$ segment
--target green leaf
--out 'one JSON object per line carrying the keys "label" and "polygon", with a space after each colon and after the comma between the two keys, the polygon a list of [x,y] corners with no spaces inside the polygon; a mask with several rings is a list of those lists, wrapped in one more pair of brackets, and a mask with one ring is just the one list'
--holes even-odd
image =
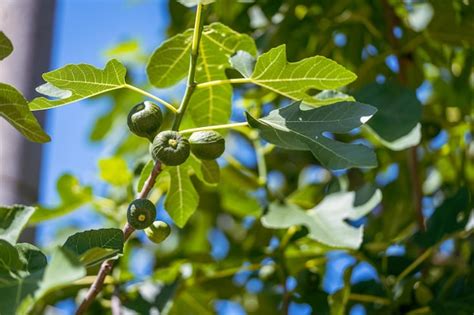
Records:
{"label": "green leaf", "polygon": [[455,195],[445,199],[441,205],[434,212],[427,222],[427,228],[426,232],[418,232],[415,236],[415,240],[423,247],[427,248],[437,243],[450,234],[464,229],[469,220],[470,214],[472,209],[471,198],[469,191],[466,187],[462,187]]}
{"label": "green leaf", "polygon": [[50,141],[50,138],[44,131],[34,115],[29,110],[27,101],[20,92],[13,87],[4,83],[0,83],[0,115],[4,118],[24,136],[30,141],[42,143]]}
{"label": "green leaf", "polygon": [[13,205],[11,206],[0,206],[0,239],[3,239],[13,244],[16,243],[21,232],[26,225],[29,219],[33,213],[36,209],[32,207],[21,205]]}
{"label": "green leaf", "polygon": [[335,62],[322,56],[316,56],[304,59],[298,62],[292,63],[288,63],[286,55],[286,45],[281,45],[261,55],[257,60],[254,71],[250,79],[254,83],[294,100],[300,100],[307,104],[315,105],[317,106],[334,103],[340,101],[347,100],[347,98],[338,96],[324,99],[314,97],[307,92],[312,89],[320,90],[335,89],[347,85],[356,79],[356,75]]}
{"label": "green leaf", "polygon": [[382,84],[372,83],[359,90],[355,95],[356,99],[362,102],[372,104],[377,108],[377,112],[371,120],[367,124],[374,132],[384,145],[394,150],[402,150],[414,145],[418,144],[421,139],[421,135],[419,122],[421,118],[422,105],[417,98],[415,91],[402,86],[394,82],[389,82]]}
{"label": "green leaf", "polygon": [[283,205],[276,202],[270,204],[269,210],[261,219],[262,224],[268,228],[288,228],[294,225],[303,225],[307,227],[309,231],[308,237],[324,244],[335,247],[357,249],[362,242],[363,234],[363,227],[356,228],[346,223],[346,220],[357,220],[372,210],[381,200],[381,194],[380,190],[376,190],[372,197],[364,204],[354,207],[356,192],[342,192],[331,194],[326,197],[317,205],[313,208],[307,211],[303,210],[294,204]]}
{"label": "green leaf", "polygon": [[191,155],[188,159],[185,164],[189,166],[198,179],[202,182],[208,185],[215,185],[219,183],[220,177],[220,170],[219,166],[215,160],[200,160],[193,155]]}
{"label": "green leaf", "polygon": [[332,169],[340,169],[354,167],[375,167],[377,163],[374,151],[362,145],[347,144],[324,137],[322,132],[346,133],[368,121],[376,111],[375,107],[356,102],[342,102],[319,108],[308,109],[297,102],[286,107],[272,111],[267,117],[256,119],[247,113],[247,119],[251,127],[259,129],[263,138],[274,144],[290,150],[298,150],[311,151],[316,158],[326,167]]}
{"label": "green leaf", "polygon": [[330,315],[343,315],[347,313],[346,310],[347,304],[348,304],[351,291],[351,283],[350,281],[353,267],[351,266],[344,271],[344,287],[333,294],[328,298],[330,307]]}
{"label": "green leaf", "polygon": [[78,256],[82,264],[88,267],[98,264],[107,259],[115,257],[123,252],[124,236],[122,230],[114,228],[107,229],[91,230],[77,233],[69,237],[64,244],[62,248],[66,248]]}
{"label": "green leaf", "polygon": [[59,69],[43,74],[43,79],[48,82],[37,88],[37,91],[45,95],[60,98],[55,100],[49,99],[42,97],[35,98],[30,104],[31,110],[42,110],[61,106],[97,95],[124,87],[125,83],[126,68],[118,61],[114,59],[107,63],[103,70],[99,69],[87,64],[69,65]]}
{"label": "green leaf", "polygon": [[5,240],[0,239],[0,275],[7,273],[11,271],[16,271],[21,269],[22,265],[18,252],[15,247]]}
{"label": "green leaf", "polygon": [[[236,32],[221,23],[214,23],[204,27],[200,44],[199,57],[197,63],[195,79],[199,83],[215,80],[226,79],[225,69],[231,67],[230,58],[234,53],[240,50],[246,51],[252,55],[256,55],[255,43],[251,37]],[[151,57],[147,67],[147,72],[151,83],[155,86],[161,88],[167,87],[177,83],[185,77],[188,71],[192,36],[192,30],[188,30],[183,33],[177,35],[166,41],[159,47],[155,51]],[[190,101],[189,109],[192,117],[197,126],[213,125],[226,123],[230,119],[231,107],[232,88],[230,84],[225,84],[204,88],[196,89]]]}
{"label": "green leaf", "polygon": [[170,216],[178,227],[182,228],[197,208],[199,203],[199,196],[193,185],[189,175],[189,166],[186,164],[174,167],[169,167],[164,170],[170,174],[170,183],[164,206]]}
{"label": "green leaf", "polygon": [[202,160],[201,163],[201,168],[200,168],[202,173],[204,182],[211,184],[218,184],[220,180],[220,169],[218,163],[214,160]]}
{"label": "green leaf", "polygon": [[246,78],[247,78],[251,77],[255,66],[256,60],[252,55],[245,51],[238,50],[236,54],[231,57],[230,60],[231,65],[234,69],[238,71]]}
{"label": "green leaf", "polygon": [[213,306],[213,297],[212,293],[193,287],[181,291],[179,295],[173,300],[169,315],[191,314],[210,315],[215,314]]}
{"label": "green leaf", "polygon": [[30,297],[38,290],[40,282],[43,277],[44,269],[46,265],[46,257],[35,246],[28,244],[19,244],[14,246],[4,240],[0,240],[0,296],[3,296],[0,300],[0,308],[3,314],[17,314],[17,309],[20,305],[23,299]]}
{"label": "green leaf", "polygon": [[165,88],[176,84],[185,77],[188,71],[190,61],[189,58],[192,40],[193,30],[190,29],[180,34],[178,34],[164,41],[154,52],[151,56],[146,69],[149,80],[155,87],[161,88]]}
{"label": "green leaf", "polygon": [[132,173],[129,169],[127,164],[125,160],[119,157],[112,157],[108,158],[99,160],[99,166],[100,178],[108,183],[112,185],[119,186],[124,186],[129,184],[132,178]]}
{"label": "green leaf", "polygon": [[3,33],[5,32],[0,31],[0,60],[2,60],[4,59],[11,54],[13,50],[13,46],[11,42],[8,37]]}
{"label": "green leaf", "polygon": [[472,31],[474,28],[474,10],[472,9],[472,5],[467,4],[467,8],[460,15],[455,8],[458,6],[455,2],[449,1],[438,0],[429,2],[433,5],[435,14],[427,29],[430,37],[441,42],[453,45],[460,45],[464,44],[474,46],[474,39],[472,35]]}
{"label": "green leaf", "polygon": [[216,1],[217,0],[177,0],[178,2],[187,7],[191,7],[196,6],[200,3],[204,5],[210,4]]}
{"label": "green leaf", "polygon": [[[246,51],[252,55],[256,55],[256,49],[254,41],[250,36],[238,33],[224,25],[219,23],[214,23],[203,29],[203,35],[202,35],[196,74],[196,81],[201,83],[216,80],[226,79],[225,69],[231,67],[230,58],[234,53],[240,50]],[[197,126],[206,126],[227,123],[230,117],[231,111],[232,87],[229,83],[205,88],[196,89],[190,101],[190,112],[193,119]]]}
{"label": "green leaf", "polygon": [[56,290],[77,280],[83,278],[86,274],[86,269],[75,255],[67,249],[58,246],[53,253],[51,260],[45,270],[39,289],[35,294],[35,299],[39,299],[51,291]]}
{"label": "green leaf", "polygon": [[61,200],[60,204],[58,206],[50,208],[43,207],[39,207],[32,216],[29,222],[31,224],[36,224],[43,221],[48,220],[65,215],[79,208],[89,202],[93,200],[92,187],[88,186],[82,186],[77,178],[70,174],[64,174],[58,179],[57,186],[57,190]]}

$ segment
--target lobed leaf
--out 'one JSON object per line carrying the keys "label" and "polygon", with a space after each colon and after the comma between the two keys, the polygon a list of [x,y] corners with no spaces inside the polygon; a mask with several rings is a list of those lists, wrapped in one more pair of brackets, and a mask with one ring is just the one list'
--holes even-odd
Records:
{"label": "lobed leaf", "polygon": [[314,97],[308,93],[311,89],[322,90],[332,90],[347,85],[356,79],[356,75],[334,61],[322,56],[316,56],[304,59],[300,61],[292,63],[287,61],[286,50],[286,45],[281,45],[263,54],[257,59],[254,71],[250,79],[254,83],[294,100],[300,100],[307,104],[319,106],[334,103],[340,101],[347,100],[347,97],[338,95],[332,98],[320,98]]}
{"label": "lobed leaf", "polygon": [[354,167],[375,167],[377,163],[374,151],[362,145],[342,143],[325,137],[322,132],[346,133],[368,121],[375,114],[376,109],[372,106],[356,102],[342,102],[319,108],[309,109],[297,102],[286,107],[272,111],[268,116],[256,120],[247,112],[247,119],[251,127],[259,129],[263,138],[271,143],[290,150],[298,150],[311,151],[316,158],[326,167],[332,169],[340,169]]}
{"label": "lobed leaf", "polygon": [[24,136],[30,141],[43,143],[50,141],[50,137],[45,133],[35,116],[31,113],[26,100],[22,94],[12,86],[0,82],[0,115],[4,118]]}
{"label": "lobed leaf", "polygon": [[[255,44],[251,37],[236,32],[221,23],[213,23],[204,27],[199,48],[199,57],[197,63],[195,79],[199,83],[222,79],[226,79],[225,69],[231,67],[230,58],[237,51],[245,51],[253,56],[257,55]],[[167,87],[177,83],[185,77],[188,71],[192,36],[192,30],[188,30],[183,33],[177,35],[166,41],[153,53],[147,66],[147,72],[150,82],[155,86],[161,88]],[[195,90],[190,102],[189,110],[196,126],[213,125],[226,123],[230,119],[231,109],[232,88],[230,84],[223,84]]]}
{"label": "lobed leaf", "polygon": [[33,214],[36,208],[22,205],[14,205],[10,206],[0,206],[0,239],[3,239],[13,244],[16,243],[21,232],[27,224],[28,220]]}
{"label": "lobed leaf", "polygon": [[37,88],[37,91],[45,95],[58,98],[56,100],[39,97],[30,102],[30,110],[42,110],[61,106],[110,91],[124,87],[125,83],[126,68],[118,61],[113,59],[108,62],[103,70],[99,69],[87,64],[69,65],[59,69],[43,74],[43,77],[46,83]]}
{"label": "lobed leaf", "polygon": [[381,200],[382,196],[380,190],[376,190],[366,203],[356,206],[355,205],[356,192],[340,192],[331,194],[327,196],[317,205],[313,208],[307,211],[303,210],[297,206],[291,204],[285,205],[275,202],[269,205],[269,210],[261,219],[262,224],[268,228],[288,228],[294,225],[303,225],[307,227],[309,231],[308,237],[324,244],[335,247],[358,249],[362,242],[363,234],[363,227],[356,228],[346,223],[346,220],[356,220],[370,212]]}

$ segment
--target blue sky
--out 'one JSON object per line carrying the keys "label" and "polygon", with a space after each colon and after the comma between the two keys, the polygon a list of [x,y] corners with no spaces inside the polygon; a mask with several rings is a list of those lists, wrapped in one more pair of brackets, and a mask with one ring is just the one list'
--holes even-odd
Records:
{"label": "blue sky", "polygon": [[[70,63],[88,63],[102,68],[106,61],[104,54],[105,50],[126,39],[135,38],[139,40],[146,52],[151,52],[163,39],[169,21],[167,11],[167,1],[157,0],[142,0],[138,1],[124,0],[57,0],[57,11],[55,21],[51,69],[55,69]],[[55,184],[56,180],[63,172],[71,172],[79,177],[82,182],[89,183],[96,181],[96,170],[98,158],[103,150],[101,145],[93,144],[88,141],[88,134],[94,120],[98,115],[106,110],[109,105],[106,100],[99,100],[80,102],[48,111],[46,127],[53,140],[44,146],[44,152],[41,177],[40,202],[47,204],[53,204],[57,199]]]}

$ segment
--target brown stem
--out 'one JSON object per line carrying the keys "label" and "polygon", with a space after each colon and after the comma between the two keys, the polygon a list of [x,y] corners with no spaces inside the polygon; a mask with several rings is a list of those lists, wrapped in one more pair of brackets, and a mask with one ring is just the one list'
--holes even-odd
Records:
{"label": "brown stem", "polygon": [[[84,299],[76,311],[76,315],[84,314],[96,297],[101,291],[103,287],[104,281],[106,277],[111,271],[113,267],[115,260],[110,259],[103,262],[100,268],[95,280],[89,289]],[[153,169],[151,173],[147,179],[141,191],[136,198],[146,198],[156,182],[156,178],[162,170],[160,162],[156,162]],[[126,242],[134,231],[136,230],[127,223],[123,229],[124,238],[124,242]]]}
{"label": "brown stem", "polygon": [[[388,22],[387,36],[391,47],[393,48],[396,54],[399,65],[399,70],[398,79],[401,84],[406,85],[408,78],[407,69],[411,66],[412,60],[407,54],[400,54],[399,40],[394,36],[393,31],[396,26],[401,25],[400,20],[387,0],[383,0],[382,5],[383,3],[385,17]],[[426,231],[422,209],[422,200],[423,196],[419,174],[418,166],[417,145],[409,149],[407,158],[409,167],[411,183],[412,184],[413,200],[418,228],[422,231]]]}

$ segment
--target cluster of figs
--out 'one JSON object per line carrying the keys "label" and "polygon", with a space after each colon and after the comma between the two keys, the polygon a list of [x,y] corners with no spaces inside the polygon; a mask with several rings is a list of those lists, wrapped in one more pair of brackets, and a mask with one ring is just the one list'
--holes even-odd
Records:
{"label": "cluster of figs", "polygon": [[[151,142],[150,152],[154,160],[168,166],[177,166],[184,163],[189,157],[191,153],[199,159],[204,160],[213,160],[222,155],[225,149],[225,140],[220,134],[213,130],[193,132],[188,139],[176,131],[171,130],[159,131],[163,121],[163,115],[159,106],[149,101],[145,101],[134,106],[128,114],[127,123],[131,132],[138,136],[146,138]],[[141,230],[145,230],[146,235],[152,242],[159,243],[166,239],[170,233],[170,227],[166,222],[155,220],[156,216],[156,207],[149,199],[136,199],[128,206],[127,217],[128,222],[134,229]]]}

